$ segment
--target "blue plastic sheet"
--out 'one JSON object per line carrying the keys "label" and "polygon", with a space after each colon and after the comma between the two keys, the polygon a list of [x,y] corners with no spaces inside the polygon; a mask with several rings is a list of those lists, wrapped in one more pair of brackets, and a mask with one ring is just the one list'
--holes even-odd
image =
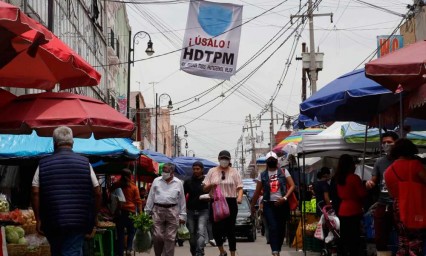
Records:
{"label": "blue plastic sheet", "polygon": [[215,163],[205,159],[194,157],[176,157],[172,159],[172,163],[175,164],[176,168],[175,172],[181,176],[180,178],[186,179],[192,176],[192,164],[197,161],[201,161],[203,163],[204,167],[204,174],[206,174],[210,168],[216,167],[218,164]]}
{"label": "blue plastic sheet", "polygon": [[[0,135],[0,159],[34,158],[45,156],[53,153],[53,139],[50,137],[40,137],[34,132],[30,135],[12,135],[4,134]],[[132,144],[132,140],[123,138],[114,138],[97,140],[92,136],[91,138],[87,139],[74,138],[74,142],[73,151],[77,153],[89,156],[112,157],[124,156],[128,158],[135,159],[140,155],[140,151]]]}
{"label": "blue plastic sheet", "polygon": [[161,153],[149,150],[142,150],[141,153],[149,157],[155,161],[159,163],[167,163],[172,162],[172,159],[169,157]]}

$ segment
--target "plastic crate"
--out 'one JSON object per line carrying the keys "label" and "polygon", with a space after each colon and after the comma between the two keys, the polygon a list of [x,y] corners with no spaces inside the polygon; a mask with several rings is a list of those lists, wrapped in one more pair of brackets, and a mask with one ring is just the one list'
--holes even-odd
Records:
{"label": "plastic crate", "polygon": [[307,251],[320,252],[323,248],[323,242],[311,236],[304,236],[303,241],[305,250]]}

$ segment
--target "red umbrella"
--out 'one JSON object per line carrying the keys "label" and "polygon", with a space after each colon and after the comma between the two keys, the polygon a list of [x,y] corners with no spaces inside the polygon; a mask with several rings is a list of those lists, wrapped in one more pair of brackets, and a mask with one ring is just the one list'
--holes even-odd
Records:
{"label": "red umbrella", "polygon": [[417,88],[426,82],[426,40],[420,41],[407,46],[378,59],[371,61],[365,65],[366,76],[379,83],[383,86],[395,92],[400,84],[401,84],[404,90],[409,91]]}
{"label": "red umbrella", "polygon": [[30,30],[34,30],[43,34],[47,40],[51,38],[51,33],[42,25],[29,17],[24,13],[17,7],[13,5],[0,1],[0,27],[6,29],[16,35],[19,35],[25,32]]}
{"label": "red umbrella", "polygon": [[134,124],[120,113],[106,104],[98,100],[88,97],[65,92],[56,93],[50,92],[45,93],[24,95],[18,97],[0,111],[0,133],[7,134],[30,134],[34,129],[39,136],[52,136],[52,132],[57,126],[64,125],[69,126],[73,131],[75,137],[88,138],[93,134],[96,139],[107,138],[129,137],[133,134]]}
{"label": "red umbrella", "polygon": [[4,107],[16,98],[17,98],[17,96],[13,94],[6,90],[0,88],[0,108]]}
{"label": "red umbrella", "polygon": [[66,89],[83,86],[93,86],[99,83],[101,76],[95,69],[76,53],[54,35],[50,33],[51,39],[46,39],[39,33],[35,31],[28,31],[18,36],[14,37],[10,36],[0,40],[0,47],[6,47],[6,49],[0,49],[0,53],[6,53],[11,55],[7,62],[0,66],[0,86],[27,88],[33,88],[45,90],[52,90],[58,82],[61,90]]}
{"label": "red umbrella", "polygon": [[61,89],[67,89],[82,86],[93,86],[99,84],[101,76],[96,70],[46,28],[20,11],[18,7],[2,2],[0,2],[0,82],[0,86],[43,89],[44,90],[52,90],[58,82]]}

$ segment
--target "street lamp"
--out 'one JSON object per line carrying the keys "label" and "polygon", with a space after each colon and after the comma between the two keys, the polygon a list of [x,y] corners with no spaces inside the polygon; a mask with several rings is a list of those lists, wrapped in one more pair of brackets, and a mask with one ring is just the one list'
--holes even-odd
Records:
{"label": "street lamp", "polygon": [[190,155],[191,151],[193,155],[191,156],[194,157],[195,157],[195,152],[193,150],[189,150],[189,152],[188,150],[186,155],[187,157],[189,153]]}
{"label": "street lamp", "polygon": [[[128,71],[127,92],[127,118],[130,118],[130,90],[131,81],[130,83],[131,74],[130,67],[131,63],[134,67],[134,49],[136,41],[136,38],[140,38],[142,39],[144,35],[148,36],[149,40],[147,44],[147,48],[145,51],[148,56],[150,56],[154,54],[153,43],[152,43],[150,35],[146,32],[144,31],[140,31],[136,33],[133,37],[133,41],[132,38],[132,34],[130,30],[129,32],[129,41],[128,62]],[[133,49],[132,46],[132,40],[133,42]]]}
{"label": "street lamp", "polygon": [[161,94],[159,97],[157,93],[156,94],[156,104],[155,102],[156,107],[156,111],[155,118],[156,116],[155,125],[155,151],[158,152],[158,119],[160,104],[161,97],[166,96],[169,98],[168,104],[167,107],[168,109],[172,109],[173,107],[171,97],[166,93]]}
{"label": "street lamp", "polygon": [[[181,138],[179,141],[179,146],[180,146],[183,139],[185,142],[186,155],[187,155],[188,143],[186,139],[185,138]],[[179,152],[180,154],[180,151]]]}
{"label": "street lamp", "polygon": [[180,128],[184,128],[185,129],[184,132],[184,136],[185,138],[188,137],[188,133],[186,127],[184,125],[180,125],[175,128],[175,156],[178,156],[178,152],[177,141],[179,137],[178,133]]}

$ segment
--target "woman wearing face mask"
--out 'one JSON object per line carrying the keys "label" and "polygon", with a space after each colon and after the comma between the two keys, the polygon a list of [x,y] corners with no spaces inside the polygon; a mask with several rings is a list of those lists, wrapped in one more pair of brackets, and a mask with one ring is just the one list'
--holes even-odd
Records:
{"label": "woman wearing face mask", "polygon": [[266,156],[267,169],[260,173],[256,180],[257,184],[251,205],[253,212],[256,203],[262,191],[263,191],[263,212],[269,232],[269,241],[272,253],[273,256],[279,256],[285,235],[285,226],[290,214],[290,209],[288,201],[288,197],[293,193],[295,186],[294,182],[288,170],[278,168],[278,158],[276,154],[271,151]]}
{"label": "woman wearing face mask", "polygon": [[135,214],[137,208],[139,213],[143,212],[142,211],[142,201],[140,197],[138,189],[131,179],[131,171],[128,169],[123,169],[121,172],[121,177],[119,181],[113,184],[112,189],[114,190],[120,188],[122,191],[126,200],[125,202],[120,204],[116,213],[116,218],[117,240],[118,256],[124,256],[124,240],[125,234],[124,229],[128,230],[127,231],[127,242],[126,247],[127,255],[132,255],[132,243],[135,232],[133,221],[129,217],[130,214]]}
{"label": "woman wearing face mask", "polygon": [[219,153],[218,158],[220,165],[217,167],[210,169],[203,182],[203,188],[205,192],[208,192],[217,186],[220,186],[221,191],[227,202],[230,212],[230,216],[218,222],[212,222],[213,234],[216,244],[220,252],[219,256],[228,256],[223,246],[223,237],[227,237],[231,254],[231,256],[235,256],[236,249],[235,223],[238,210],[237,203],[239,204],[242,202],[243,192],[242,188],[243,188],[242,180],[238,171],[230,166],[231,155],[228,151],[224,150]]}

